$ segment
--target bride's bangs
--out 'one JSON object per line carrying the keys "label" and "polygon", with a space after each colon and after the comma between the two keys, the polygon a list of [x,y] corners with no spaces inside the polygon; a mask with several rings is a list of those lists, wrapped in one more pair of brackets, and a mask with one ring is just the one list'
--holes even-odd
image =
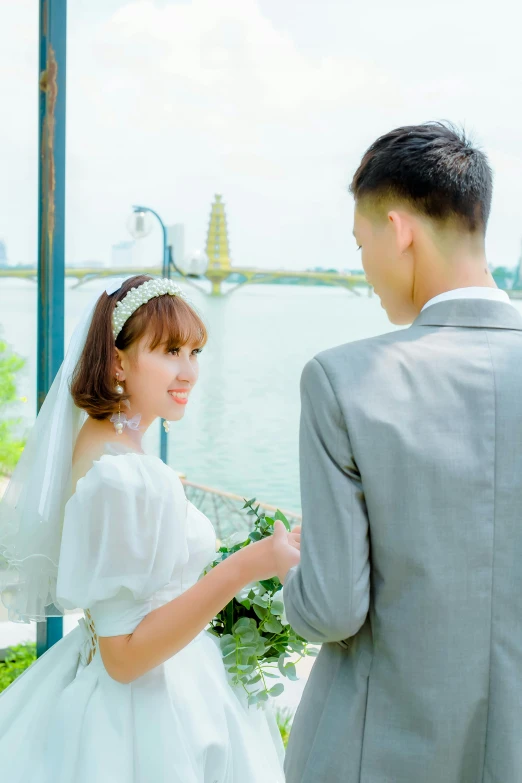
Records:
{"label": "bride's bangs", "polygon": [[187,345],[194,349],[201,348],[206,344],[208,337],[206,326],[198,315],[182,297],[162,296],[150,300],[143,309],[143,324],[149,337],[149,349],[153,350],[162,344],[169,350]]}

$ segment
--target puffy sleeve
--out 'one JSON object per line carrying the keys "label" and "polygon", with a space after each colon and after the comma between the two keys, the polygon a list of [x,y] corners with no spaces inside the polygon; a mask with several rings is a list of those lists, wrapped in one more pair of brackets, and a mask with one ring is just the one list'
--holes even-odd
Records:
{"label": "puffy sleeve", "polygon": [[186,533],[187,503],[183,488],[174,472],[154,456],[127,453],[115,456],[104,454],[77,484],[76,491],[67,504],[65,511],[57,581],[57,600],[66,609],[90,609],[99,636],[110,636],[131,633],[150,610],[153,594],[179,577],[189,557]]}

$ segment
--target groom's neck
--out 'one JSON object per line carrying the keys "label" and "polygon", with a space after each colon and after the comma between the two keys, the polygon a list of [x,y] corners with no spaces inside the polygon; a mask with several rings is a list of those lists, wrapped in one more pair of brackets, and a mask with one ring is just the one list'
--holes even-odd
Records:
{"label": "groom's neck", "polygon": [[483,237],[468,236],[455,238],[446,235],[439,237],[434,241],[427,241],[416,248],[413,288],[413,301],[419,312],[426,302],[438,294],[458,288],[474,286],[483,287],[497,287],[489,269],[486,257]]}

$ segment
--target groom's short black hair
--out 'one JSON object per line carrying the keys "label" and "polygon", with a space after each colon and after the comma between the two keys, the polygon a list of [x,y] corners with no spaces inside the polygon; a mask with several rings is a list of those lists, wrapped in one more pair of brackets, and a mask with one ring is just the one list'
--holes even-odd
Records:
{"label": "groom's short black hair", "polygon": [[470,231],[485,230],[490,210],[492,194],[492,172],[486,155],[471,144],[463,131],[448,123],[430,122],[419,125],[400,127],[377,139],[366,152],[353,178],[350,189],[356,200],[361,203],[366,200],[387,202],[398,198],[405,201],[420,213],[437,220],[456,219]]}

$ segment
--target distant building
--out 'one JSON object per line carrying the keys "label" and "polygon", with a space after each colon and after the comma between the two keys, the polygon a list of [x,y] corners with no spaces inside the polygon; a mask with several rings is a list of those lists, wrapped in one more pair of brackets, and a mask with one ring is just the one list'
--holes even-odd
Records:
{"label": "distant building", "polygon": [[0,267],[8,267],[7,253],[7,249],[5,241],[1,240],[0,241]]}
{"label": "distant building", "polygon": [[129,241],[123,241],[116,244],[112,245],[111,264],[111,268],[116,269],[125,269],[129,270],[133,267],[133,263],[135,254],[135,243],[134,239]]}

